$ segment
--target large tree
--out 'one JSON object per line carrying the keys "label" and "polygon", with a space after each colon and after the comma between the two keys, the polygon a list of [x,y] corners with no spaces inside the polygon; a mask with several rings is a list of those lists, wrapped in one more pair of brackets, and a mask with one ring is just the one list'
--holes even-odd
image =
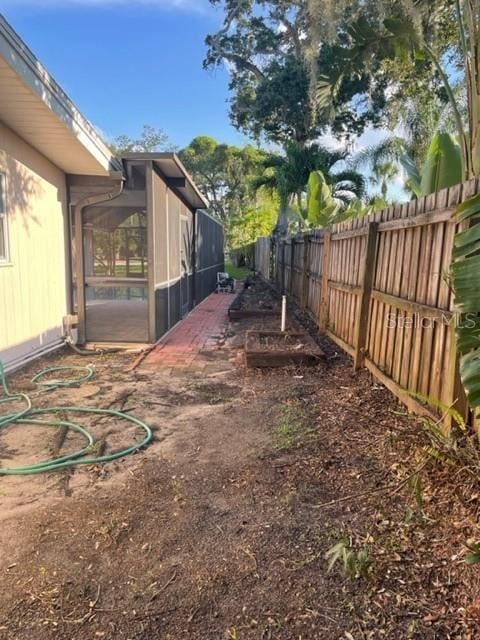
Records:
{"label": "large tree", "polygon": [[[426,137],[423,125],[428,121],[417,117],[418,113],[428,116],[428,109],[433,106],[433,115],[440,113],[444,105],[448,103],[461,146],[466,178],[480,173],[480,56],[477,45],[480,34],[480,8],[477,0],[417,0],[413,2],[395,2],[380,0],[379,5],[384,10],[374,19],[362,8],[348,27],[350,45],[344,52],[336,71],[327,80],[320,78],[315,88],[318,103],[333,105],[339,94],[342,78],[351,77],[352,70],[362,68],[374,77],[380,74],[382,78],[388,78],[390,96],[386,111],[391,124],[411,124],[405,118],[405,112],[415,113],[414,124],[422,124],[414,136],[422,138],[423,147],[418,150],[425,153],[430,140]],[[467,108],[462,102],[462,84],[465,89]],[[325,0],[309,0],[323,4]],[[408,109],[409,102],[414,108]]]}
{"label": "large tree", "polygon": [[150,152],[173,151],[177,148],[171,141],[169,137],[162,129],[146,124],[142,128],[140,135],[135,138],[125,134],[119,135],[111,141],[110,146],[113,152],[119,156],[123,153],[140,152]]}
{"label": "large tree", "polygon": [[[258,139],[262,137],[283,145],[293,140],[303,144],[313,140],[329,126],[344,136],[361,133],[368,124],[377,124],[385,104],[384,93],[386,85],[382,78],[366,72],[359,66],[339,76],[337,68],[350,37],[346,28],[351,10],[345,10],[345,19],[340,28],[338,38],[319,47],[316,37],[317,29],[311,29],[312,16],[307,3],[294,0],[210,0],[213,5],[223,5],[225,18],[222,27],[218,32],[207,37],[208,50],[204,65],[208,67],[226,63],[231,72],[231,117],[234,124],[244,132]],[[334,110],[320,106],[310,89],[312,75],[331,81],[333,74],[339,77],[333,100]]]}
{"label": "large tree", "polygon": [[258,175],[265,155],[262,151],[250,145],[242,147],[219,143],[214,138],[206,136],[198,136],[184,149],[179,152],[180,157],[198,185],[208,199],[211,213],[224,224],[228,225],[231,218],[240,214],[244,208],[250,205],[253,198],[251,186],[251,181],[254,176]]}

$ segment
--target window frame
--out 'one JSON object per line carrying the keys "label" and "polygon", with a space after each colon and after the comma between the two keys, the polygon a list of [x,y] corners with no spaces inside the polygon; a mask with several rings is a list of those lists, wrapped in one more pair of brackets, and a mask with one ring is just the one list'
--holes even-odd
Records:
{"label": "window frame", "polygon": [[0,171],[0,219],[2,219],[3,223],[0,228],[0,232],[1,234],[3,229],[3,239],[5,250],[5,256],[0,255],[0,266],[2,266],[10,264],[9,230],[7,205],[6,188],[6,174],[4,171]]}

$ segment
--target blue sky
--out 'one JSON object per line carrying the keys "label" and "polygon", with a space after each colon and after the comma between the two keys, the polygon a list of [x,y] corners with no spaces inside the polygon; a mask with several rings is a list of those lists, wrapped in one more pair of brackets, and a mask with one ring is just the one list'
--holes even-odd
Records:
{"label": "blue sky", "polygon": [[204,37],[218,28],[223,14],[204,0],[0,0],[1,12],[87,117],[99,128],[105,137],[111,138],[124,133],[135,137],[144,123],[162,128],[176,145],[185,146],[195,135],[211,135],[224,142],[241,145],[246,139],[230,125],[228,115],[228,75],[225,69],[203,71],[202,62],[205,52]]}
{"label": "blue sky", "polygon": [[[179,147],[186,146],[196,135],[210,135],[222,142],[243,145],[249,140],[230,125],[228,114],[228,74],[226,68],[204,71],[202,64],[206,49],[204,37],[220,28],[223,10],[211,6],[208,0],[0,0],[0,10],[15,29],[82,111],[108,140],[125,133],[135,138],[145,123],[160,128],[168,134],[173,144]],[[356,149],[378,142],[390,132],[369,129],[356,141]],[[403,197],[400,186],[403,180],[400,175],[397,183],[391,186],[391,196]],[[337,146],[339,142],[327,135],[321,140],[330,146]]]}

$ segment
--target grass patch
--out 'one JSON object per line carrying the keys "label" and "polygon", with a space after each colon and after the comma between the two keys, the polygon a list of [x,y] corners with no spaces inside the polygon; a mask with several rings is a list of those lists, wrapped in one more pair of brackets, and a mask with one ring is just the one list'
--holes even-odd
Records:
{"label": "grass patch", "polygon": [[275,435],[277,439],[276,449],[281,451],[282,450],[287,450],[293,447],[296,443],[296,438],[298,430],[297,425],[286,422],[284,422],[275,428]]}
{"label": "grass patch", "polygon": [[236,280],[244,280],[250,273],[250,269],[247,267],[238,267],[234,266],[231,262],[225,262],[225,271],[232,277]]}
{"label": "grass patch", "polygon": [[279,416],[279,421],[274,429],[274,433],[276,441],[275,447],[277,451],[285,451],[297,446],[300,444],[305,434],[305,428],[306,416],[303,408],[297,403],[292,404],[286,403],[281,406]]}

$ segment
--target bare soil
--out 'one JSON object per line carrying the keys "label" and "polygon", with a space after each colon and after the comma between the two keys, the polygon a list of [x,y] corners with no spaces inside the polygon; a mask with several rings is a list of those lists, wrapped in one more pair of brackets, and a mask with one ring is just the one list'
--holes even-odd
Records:
{"label": "bare soil", "polygon": [[231,308],[237,311],[243,311],[261,313],[261,312],[269,314],[280,313],[281,307],[281,299],[277,292],[270,286],[259,278],[249,277],[249,287],[242,289],[233,302]]}
{"label": "bare soil", "polygon": [[[111,640],[258,640],[413,639],[480,638],[480,569],[464,564],[467,541],[479,541],[477,480],[464,466],[440,456],[425,456],[427,446],[420,423],[405,413],[388,392],[363,373],[352,375],[351,363],[329,340],[319,339],[326,358],[318,367],[264,371],[244,369],[242,347],[246,328],[265,328],[264,321],[232,323],[226,340],[208,354],[209,367],[200,373],[143,366],[127,373],[133,357],[119,354],[99,357],[94,363],[97,377],[80,388],[36,396],[35,404],[80,404],[121,407],[150,422],[155,432],[155,443],[133,456],[105,466],[77,467],[73,472],[0,479],[0,574],[0,638],[11,640]],[[54,441],[49,429],[25,426],[0,435],[2,465],[48,456]],[[89,426],[113,450],[138,436],[123,424],[106,420]],[[47,365],[85,363],[85,359],[64,351],[14,375],[13,388],[28,389],[32,374]],[[343,540],[349,559],[346,573],[338,561],[328,573],[326,552]]]}

